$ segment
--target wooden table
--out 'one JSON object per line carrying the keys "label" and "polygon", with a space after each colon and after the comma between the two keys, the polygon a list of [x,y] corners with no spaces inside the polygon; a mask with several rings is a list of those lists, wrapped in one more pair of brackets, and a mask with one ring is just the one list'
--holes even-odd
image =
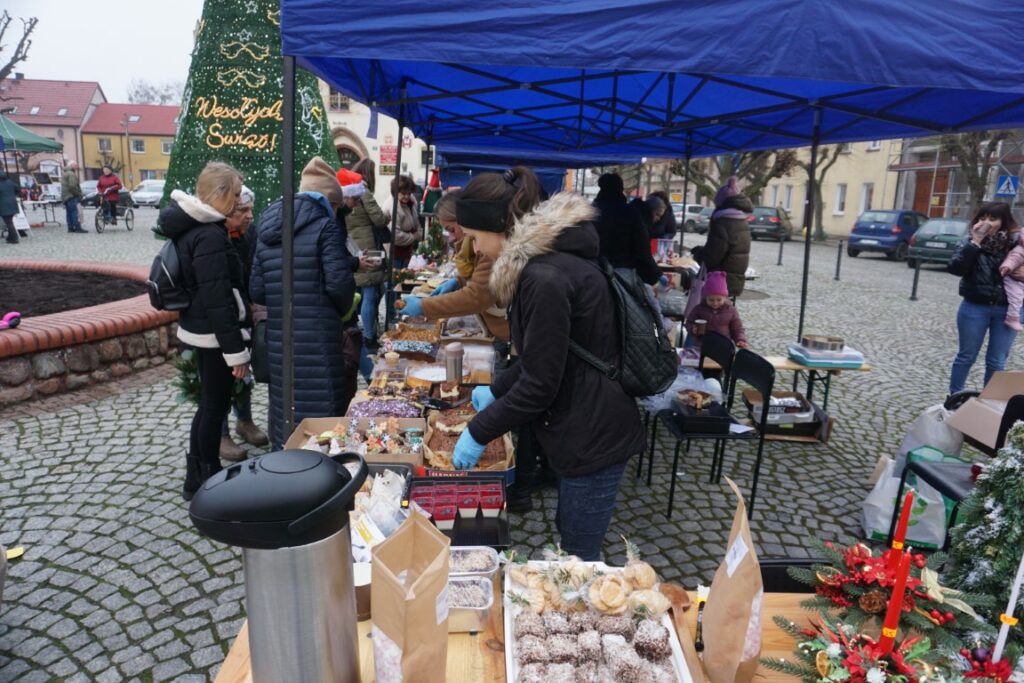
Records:
{"label": "wooden table", "polygon": [[[505,683],[504,637],[501,606],[503,602],[498,598],[487,631],[476,635],[454,634],[449,636],[447,664],[447,680],[452,682],[483,683]],[[808,596],[801,594],[779,593],[766,593],[763,601],[762,632],[762,658],[791,658],[795,645],[791,637],[774,624],[772,617],[782,615],[798,623],[806,622],[809,614],[798,605]],[[251,676],[247,624],[244,624],[216,678],[216,683],[247,683],[252,681]],[[358,623],[361,675],[361,680],[367,683],[374,682],[372,641],[369,636],[371,620]],[[760,683],[784,682],[791,683],[795,678],[760,667],[756,679]],[[685,651],[692,642],[696,624],[696,609],[692,608],[685,613],[689,631],[679,635]],[[703,683],[702,677],[694,675],[695,683]]]}

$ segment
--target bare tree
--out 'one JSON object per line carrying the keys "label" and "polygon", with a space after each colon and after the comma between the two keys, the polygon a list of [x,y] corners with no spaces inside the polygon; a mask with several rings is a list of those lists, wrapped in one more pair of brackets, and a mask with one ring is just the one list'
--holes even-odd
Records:
{"label": "bare tree", "polygon": [[[767,185],[773,179],[787,175],[797,164],[797,156],[795,150],[780,150],[778,151],[757,151],[694,159],[690,160],[690,181],[696,186],[696,198],[705,197],[713,199],[719,186],[731,175],[736,175],[744,186],[742,193],[756,203]],[[676,160],[672,165],[672,174],[679,176],[685,175],[685,160]]]}
{"label": "bare tree", "polygon": [[166,81],[161,83],[155,83],[142,79],[132,79],[128,87],[128,102],[135,104],[145,104],[168,105],[181,103],[185,83],[179,80]]}
{"label": "bare tree", "polygon": [[940,142],[941,150],[949,154],[958,162],[970,193],[970,208],[967,216],[973,216],[984,200],[988,190],[990,170],[999,162],[995,155],[1002,141],[1017,137],[1021,131],[1007,130],[979,131],[943,136]]}
{"label": "bare tree", "polygon": [[[11,29],[14,19],[5,9],[0,17],[0,81],[6,79],[13,71],[17,64],[25,60],[32,44],[31,35],[39,22],[37,18],[20,19],[22,25],[20,38],[18,38],[12,53],[8,57],[1,56],[7,54],[8,45],[7,40],[13,40],[17,33],[17,29]],[[0,96],[0,100],[9,99]]]}
{"label": "bare tree", "polygon": [[[822,241],[826,239],[823,224],[823,203],[822,186],[825,176],[838,159],[842,145],[828,145],[819,147],[817,163],[815,188],[813,200],[814,208],[814,231],[813,236],[815,240]],[[811,176],[810,164],[809,160],[798,160],[797,165],[803,169],[810,180]]]}

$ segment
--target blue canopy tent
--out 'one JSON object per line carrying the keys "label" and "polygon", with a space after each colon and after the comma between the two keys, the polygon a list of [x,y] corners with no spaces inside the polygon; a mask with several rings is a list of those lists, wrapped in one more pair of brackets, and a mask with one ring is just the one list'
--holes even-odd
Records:
{"label": "blue canopy tent", "polygon": [[[1017,3],[994,9],[984,1],[877,0],[843,3],[814,0],[736,0],[715,4],[690,0],[514,0],[477,6],[454,0],[392,0],[385,14],[366,12],[363,6],[324,0],[281,0],[281,25],[286,84],[284,110],[289,117],[295,61],[348,95],[390,115],[433,144],[497,148],[510,153],[570,153],[637,157],[693,156],[810,145],[812,173],[818,144],[1024,126],[1024,64],[1012,41],[1024,20],[1024,5]],[[810,246],[808,229],[798,336],[803,331]],[[285,118],[285,195],[289,192],[291,122]],[[290,217],[285,213],[286,268],[290,261]],[[813,186],[809,186],[805,227],[809,227]],[[285,311],[285,338],[290,338],[290,315]]]}
{"label": "blue canopy tent", "polygon": [[[453,163],[443,159],[438,164],[442,187],[465,187],[474,175],[486,172],[501,172],[508,168],[509,164],[487,164]],[[565,189],[566,169],[550,168],[538,168],[532,169],[537,176],[543,189],[549,196]]]}

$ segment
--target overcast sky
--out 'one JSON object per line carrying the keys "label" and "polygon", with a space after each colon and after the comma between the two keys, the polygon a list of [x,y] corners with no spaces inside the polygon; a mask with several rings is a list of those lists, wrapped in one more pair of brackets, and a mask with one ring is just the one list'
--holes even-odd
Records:
{"label": "overcast sky", "polygon": [[[17,18],[34,16],[39,19],[28,58],[15,68],[28,78],[99,81],[108,101],[121,102],[127,101],[127,85],[134,77],[156,82],[187,79],[190,60],[193,29],[202,12],[203,0],[109,0],[102,2],[75,0],[6,0],[1,3],[16,19],[11,28],[21,28]],[[8,47],[0,56],[5,59],[12,48],[9,30],[4,42]]]}

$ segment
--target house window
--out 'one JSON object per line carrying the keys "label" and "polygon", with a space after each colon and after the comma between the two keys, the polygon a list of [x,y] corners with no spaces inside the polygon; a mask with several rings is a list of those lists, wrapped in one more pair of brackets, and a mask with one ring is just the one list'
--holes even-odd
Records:
{"label": "house window", "polygon": [[847,154],[852,152],[852,143],[841,143],[839,147],[839,153]]}
{"label": "house window", "polygon": [[131,123],[135,123],[139,121],[141,116],[137,115],[133,115],[135,114],[128,116],[128,122]]}
{"label": "house window", "polygon": [[145,140],[141,139],[131,139],[131,147],[132,153],[145,153]]}
{"label": "house window", "polygon": [[785,187],[783,207],[789,212],[792,208],[792,195],[793,185],[786,185]]}
{"label": "house window", "polygon": [[779,185],[776,184],[771,187],[771,199],[770,206],[774,207],[777,206],[778,202],[779,189]]}
{"label": "house window", "polygon": [[60,117],[66,116],[68,111],[67,107],[63,107],[58,110],[58,111],[56,115]]}
{"label": "house window", "polygon": [[151,180],[157,180],[157,170],[140,170],[140,176],[142,181]]}
{"label": "house window", "polygon": [[860,213],[870,210],[872,208],[873,198],[873,183],[863,183],[861,192],[860,207]]}
{"label": "house window", "polygon": [[867,151],[877,151],[881,149],[882,141],[880,140],[873,140],[868,142],[867,147]]}
{"label": "house window", "polygon": [[162,154],[166,155],[170,155],[172,151],[173,145],[173,141],[165,140],[161,142],[161,150]]}
{"label": "house window", "polygon": [[843,215],[845,212],[847,186],[844,182],[836,185],[836,193],[833,214],[836,215]]}
{"label": "house window", "polygon": [[350,101],[348,97],[332,88],[331,87],[329,97],[329,107],[331,111],[349,111],[350,107]]}
{"label": "house window", "polygon": [[111,138],[98,138],[98,147],[99,151],[104,152],[108,152],[112,151]]}
{"label": "house window", "polygon": [[40,110],[40,106],[32,106],[29,113],[34,116],[38,114]]}
{"label": "house window", "polygon": [[63,129],[58,129],[56,133],[59,140],[62,140],[64,137],[64,133]]}

